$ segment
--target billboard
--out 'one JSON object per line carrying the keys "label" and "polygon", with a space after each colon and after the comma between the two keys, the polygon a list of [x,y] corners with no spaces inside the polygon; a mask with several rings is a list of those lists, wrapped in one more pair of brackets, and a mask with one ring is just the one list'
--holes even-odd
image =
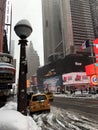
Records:
{"label": "billboard", "polygon": [[71,73],[63,74],[62,77],[63,81],[63,85],[73,85],[82,84],[86,84],[90,83],[90,80],[88,76],[87,77],[85,72],[73,72]]}
{"label": "billboard", "polygon": [[62,77],[60,76],[56,76],[52,77],[43,79],[43,82],[44,90],[56,92],[59,90],[57,89],[61,89],[62,81]]}
{"label": "billboard", "polygon": [[31,76],[31,80],[30,78],[31,82],[31,84],[37,86],[38,82],[37,81],[37,76]]}
{"label": "billboard", "polygon": [[95,86],[98,85],[98,75],[94,75],[90,76],[90,84]]}
{"label": "billboard", "polygon": [[98,74],[98,63],[93,63],[95,64],[92,64],[85,66],[86,74],[88,76],[95,75],[93,74]]}
{"label": "billboard", "polygon": [[30,86],[30,80],[27,80],[26,85],[28,89]]}

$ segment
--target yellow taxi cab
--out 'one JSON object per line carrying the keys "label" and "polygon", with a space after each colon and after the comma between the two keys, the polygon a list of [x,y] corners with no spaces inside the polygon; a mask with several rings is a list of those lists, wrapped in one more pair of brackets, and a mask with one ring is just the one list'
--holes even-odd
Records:
{"label": "yellow taxi cab", "polygon": [[53,101],[54,99],[53,93],[51,92],[47,92],[44,94],[46,94],[49,100],[49,101]]}
{"label": "yellow taxi cab", "polygon": [[38,94],[33,94],[31,97],[29,104],[30,114],[43,111],[47,111],[50,112],[50,103],[48,98],[46,94],[42,93],[36,93]]}

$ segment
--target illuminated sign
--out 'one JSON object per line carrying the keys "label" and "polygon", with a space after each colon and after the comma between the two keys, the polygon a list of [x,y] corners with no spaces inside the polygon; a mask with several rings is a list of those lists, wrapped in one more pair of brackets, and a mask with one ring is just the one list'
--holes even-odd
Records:
{"label": "illuminated sign", "polygon": [[87,77],[85,72],[73,72],[71,73],[63,74],[62,77],[63,83],[64,85],[75,84],[85,84],[90,83],[90,81],[88,75]]}
{"label": "illuminated sign", "polygon": [[77,74],[75,80],[77,81],[81,80],[81,75]]}
{"label": "illuminated sign", "polygon": [[81,66],[83,64],[79,62],[75,62],[76,67],[77,66]]}
{"label": "illuminated sign", "polygon": [[61,87],[62,83],[62,79],[61,76],[53,76],[55,77],[45,78],[43,81],[44,90],[57,91],[57,89]]}
{"label": "illuminated sign", "polygon": [[63,79],[65,83],[67,81],[67,77],[65,77]]}
{"label": "illuminated sign", "polygon": [[13,83],[14,81],[14,74],[8,73],[0,73],[0,83]]}
{"label": "illuminated sign", "polygon": [[72,80],[72,76],[68,76],[68,80]]}
{"label": "illuminated sign", "polygon": [[97,81],[98,77],[97,79],[96,75],[94,75],[90,77],[90,83],[93,85],[97,85],[98,83]]}
{"label": "illuminated sign", "polygon": [[28,89],[30,86],[30,80],[27,80],[26,84]]}
{"label": "illuminated sign", "polygon": [[9,63],[11,59],[12,58],[10,58],[6,56],[0,56],[0,62],[4,62]]}
{"label": "illuminated sign", "polygon": [[94,64],[92,64],[85,66],[86,74],[88,76],[94,75],[98,73],[98,64],[96,63]]}

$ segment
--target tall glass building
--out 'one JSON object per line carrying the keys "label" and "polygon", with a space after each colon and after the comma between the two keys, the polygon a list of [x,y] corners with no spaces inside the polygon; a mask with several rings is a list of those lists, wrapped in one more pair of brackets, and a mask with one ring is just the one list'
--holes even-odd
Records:
{"label": "tall glass building", "polygon": [[40,65],[39,57],[37,53],[37,51],[35,51],[33,45],[32,41],[30,41],[30,45],[29,43],[26,49],[27,57],[27,79],[29,79],[34,75],[36,75],[36,72]]}
{"label": "tall glass building", "polygon": [[[56,59],[60,57],[65,57],[66,55],[73,54],[80,52],[80,47],[86,40],[90,40],[90,42],[96,38],[98,33],[96,27],[97,27],[97,23],[95,17],[97,17],[97,12],[96,14],[97,6],[96,4],[97,0],[55,0],[42,0],[42,6],[43,24],[43,34],[44,50],[44,54],[45,64],[49,62],[49,60],[54,59],[52,58]],[[83,51],[85,52],[90,52],[90,48],[89,48],[85,50]]]}
{"label": "tall glass building", "polygon": [[45,63],[49,62],[48,61],[48,58],[52,56],[53,55],[55,55],[55,51],[57,54],[57,52],[59,53],[58,49],[60,45],[62,51],[61,43],[62,45],[62,39],[61,24],[60,6],[60,1],[58,0],[42,0],[42,7],[43,23],[43,32],[44,48],[44,55]]}

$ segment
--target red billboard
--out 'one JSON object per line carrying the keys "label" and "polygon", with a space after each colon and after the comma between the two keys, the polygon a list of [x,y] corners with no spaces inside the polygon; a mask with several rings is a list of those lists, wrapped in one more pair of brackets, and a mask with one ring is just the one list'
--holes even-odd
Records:
{"label": "red billboard", "polygon": [[93,47],[96,59],[97,64],[98,62],[98,38],[94,40],[93,41]]}
{"label": "red billboard", "polygon": [[85,66],[86,74],[88,76],[95,75],[93,74],[98,74],[98,63],[93,63],[95,64],[92,64]]}

